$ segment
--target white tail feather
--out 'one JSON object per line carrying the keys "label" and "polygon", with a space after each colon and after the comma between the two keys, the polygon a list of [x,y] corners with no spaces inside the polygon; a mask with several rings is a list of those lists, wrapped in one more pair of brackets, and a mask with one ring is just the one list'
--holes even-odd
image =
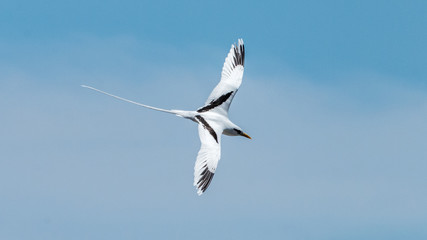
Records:
{"label": "white tail feather", "polygon": [[120,100],[124,101],[141,106],[147,108],[163,112],[175,114],[179,114],[177,111],[173,110],[167,110],[150,106],[136,102],[111,94],[95,88],[90,86],[85,85],[81,85],[81,87],[87,88],[104,94],[115,98]]}

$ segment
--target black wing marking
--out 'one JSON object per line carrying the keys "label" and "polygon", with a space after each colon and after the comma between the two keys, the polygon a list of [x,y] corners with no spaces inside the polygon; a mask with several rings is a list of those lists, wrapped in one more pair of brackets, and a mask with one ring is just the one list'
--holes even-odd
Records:
{"label": "black wing marking", "polygon": [[218,138],[216,132],[214,130],[202,116],[198,115],[194,116],[196,117],[206,130],[210,131],[209,132],[218,144]]}
{"label": "black wing marking", "polygon": [[206,164],[204,167],[205,168],[201,174],[201,178],[198,180],[197,184],[197,188],[201,190],[202,194],[208,188],[213,178],[214,175],[208,168]]}
{"label": "black wing marking", "polygon": [[213,100],[207,105],[197,110],[199,113],[208,111],[214,108],[219,106],[228,100],[233,93],[235,91],[231,91],[227,93],[214,100]]}
{"label": "black wing marking", "polygon": [[243,44],[239,44],[239,46],[234,47],[234,66],[240,65],[244,66],[245,51],[244,46]]}

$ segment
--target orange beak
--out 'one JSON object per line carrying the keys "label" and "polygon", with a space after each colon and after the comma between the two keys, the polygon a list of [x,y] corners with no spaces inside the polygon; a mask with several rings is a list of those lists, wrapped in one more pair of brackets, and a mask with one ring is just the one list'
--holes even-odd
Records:
{"label": "orange beak", "polygon": [[250,136],[243,132],[242,133],[241,135],[247,138],[252,139]]}

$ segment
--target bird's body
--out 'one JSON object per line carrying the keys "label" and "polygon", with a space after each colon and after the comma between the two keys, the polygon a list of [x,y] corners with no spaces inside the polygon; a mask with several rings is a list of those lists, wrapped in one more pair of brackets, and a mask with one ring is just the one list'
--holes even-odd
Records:
{"label": "bird's body", "polygon": [[174,114],[181,117],[191,120],[198,123],[198,130],[201,143],[201,147],[199,151],[194,169],[194,185],[198,190],[200,196],[208,187],[216,170],[221,154],[221,135],[250,137],[228,118],[228,112],[230,104],[241,84],[243,75],[245,51],[244,47],[243,40],[239,39],[237,47],[233,44],[226,58],[221,75],[221,80],[209,96],[204,106],[195,111],[173,110],[167,110],[154,107],[135,102],[130,100],[107,93],[89,86],[82,85],[82,86],[125,101],[141,106],[155,110]]}

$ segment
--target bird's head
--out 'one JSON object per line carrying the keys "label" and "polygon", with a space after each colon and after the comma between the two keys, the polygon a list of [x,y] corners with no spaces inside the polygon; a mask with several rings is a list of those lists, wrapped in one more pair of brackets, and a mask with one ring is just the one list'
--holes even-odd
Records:
{"label": "bird's head", "polygon": [[236,131],[237,135],[239,135],[247,138],[252,139],[248,134],[244,133],[241,129],[235,128],[233,129]]}

